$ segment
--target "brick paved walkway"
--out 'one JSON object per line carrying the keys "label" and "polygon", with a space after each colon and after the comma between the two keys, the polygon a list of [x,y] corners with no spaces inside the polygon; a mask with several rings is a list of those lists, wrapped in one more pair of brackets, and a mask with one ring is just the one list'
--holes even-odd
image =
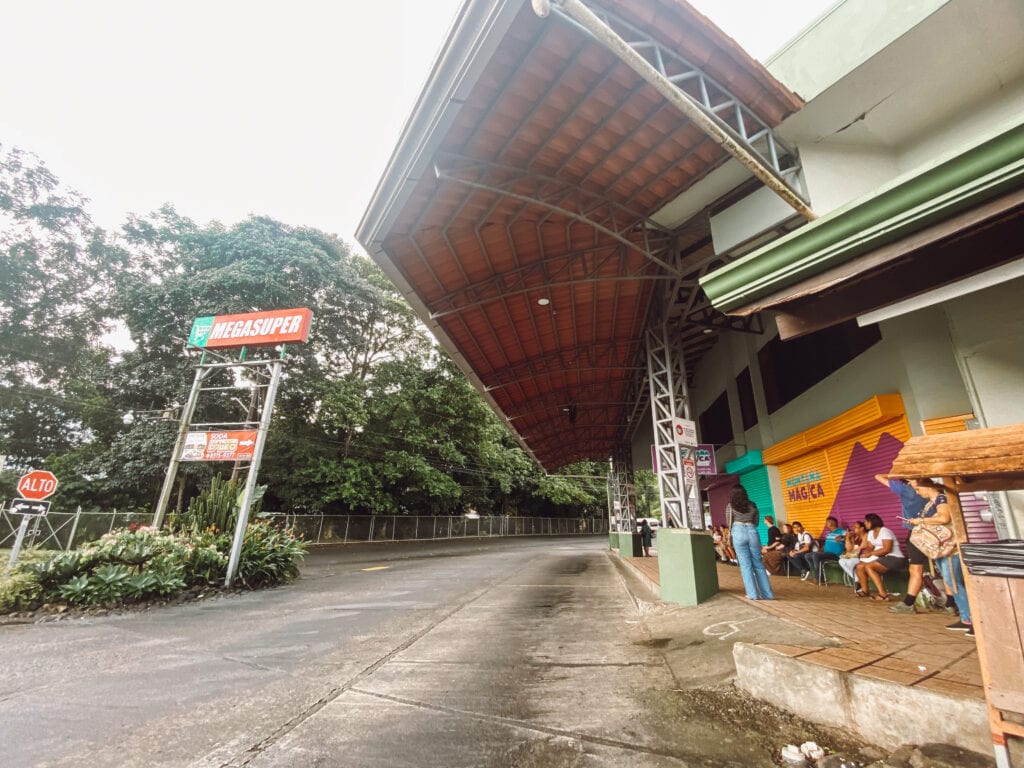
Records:
{"label": "brick paved walkway", "polygon": [[[838,642],[838,646],[830,648],[761,644],[788,656],[850,673],[985,701],[975,639],[944,629],[957,618],[944,613],[914,614],[893,614],[888,609],[891,604],[855,598],[851,589],[841,584],[822,586],[793,577],[773,576],[770,581],[777,600],[752,602],[746,600],[738,567],[718,563],[719,590],[766,612],[803,626]],[[657,557],[646,558],[621,558],[649,582],[659,583]]]}

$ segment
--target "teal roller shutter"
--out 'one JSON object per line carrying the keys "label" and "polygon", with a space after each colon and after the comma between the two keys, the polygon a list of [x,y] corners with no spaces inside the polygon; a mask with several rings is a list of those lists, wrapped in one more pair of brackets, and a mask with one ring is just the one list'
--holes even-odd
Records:
{"label": "teal roller shutter", "polygon": [[740,482],[747,492],[748,497],[757,505],[761,518],[758,522],[758,532],[763,545],[767,540],[767,527],[764,523],[763,518],[766,514],[777,518],[774,508],[768,475],[768,468],[763,464],[761,451],[750,451],[742,456],[726,464],[726,472],[740,475]]}
{"label": "teal roller shutter", "polygon": [[740,481],[752,501],[757,505],[761,518],[758,522],[758,531],[763,546],[767,541],[767,528],[763,519],[764,515],[775,515],[768,475],[768,467],[762,466],[741,475]]}

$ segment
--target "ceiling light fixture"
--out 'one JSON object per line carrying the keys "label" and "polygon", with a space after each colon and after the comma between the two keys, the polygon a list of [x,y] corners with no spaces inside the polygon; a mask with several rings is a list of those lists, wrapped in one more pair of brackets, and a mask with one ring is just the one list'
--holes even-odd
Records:
{"label": "ceiling light fixture", "polygon": [[537,300],[537,304],[541,306],[546,306],[550,304],[550,299],[546,298],[540,298]]}

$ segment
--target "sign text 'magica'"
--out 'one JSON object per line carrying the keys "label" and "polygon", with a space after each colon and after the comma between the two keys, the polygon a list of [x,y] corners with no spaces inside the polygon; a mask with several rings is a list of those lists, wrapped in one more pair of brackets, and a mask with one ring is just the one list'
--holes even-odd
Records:
{"label": "sign text 'magica'", "polygon": [[210,348],[267,345],[283,343],[302,343],[307,341],[313,313],[307,307],[240,314],[196,318],[194,322],[188,344],[193,347]]}

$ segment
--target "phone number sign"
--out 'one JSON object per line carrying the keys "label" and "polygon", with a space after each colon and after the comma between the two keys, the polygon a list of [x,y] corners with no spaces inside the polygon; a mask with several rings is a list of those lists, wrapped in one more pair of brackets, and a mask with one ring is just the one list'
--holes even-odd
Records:
{"label": "phone number sign", "polygon": [[237,461],[252,460],[257,434],[257,430],[243,430],[241,431],[225,431],[191,432],[187,434],[180,461]]}

